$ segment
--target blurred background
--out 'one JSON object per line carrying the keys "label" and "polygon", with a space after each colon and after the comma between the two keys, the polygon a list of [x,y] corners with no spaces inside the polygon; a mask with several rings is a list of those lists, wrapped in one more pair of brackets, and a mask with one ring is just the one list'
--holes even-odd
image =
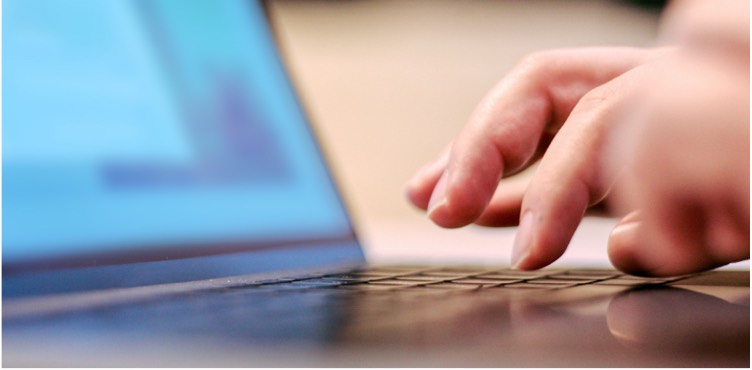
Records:
{"label": "blurred background", "polygon": [[[277,0],[271,2],[271,11],[290,68],[363,240],[371,259],[388,262],[391,258],[461,262],[507,262],[514,229],[486,229],[474,227],[456,230],[443,230],[431,224],[422,213],[412,208],[403,197],[402,186],[418,168],[431,159],[458,133],[481,98],[525,54],[544,49],[604,45],[651,46],[655,40],[661,2],[608,1],[604,0],[549,1],[415,0],[341,1]],[[591,219],[581,228],[567,253],[571,261],[605,263],[605,242],[613,220]]]}

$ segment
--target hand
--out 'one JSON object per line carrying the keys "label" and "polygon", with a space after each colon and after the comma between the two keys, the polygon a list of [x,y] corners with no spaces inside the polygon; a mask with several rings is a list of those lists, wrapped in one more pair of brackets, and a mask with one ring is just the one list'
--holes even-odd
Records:
{"label": "hand", "polygon": [[[749,4],[743,1],[736,4],[747,11],[709,8],[705,2],[687,2],[671,7],[664,36],[681,47],[653,50],[602,48],[543,52],[524,59],[479,105],[467,126],[440,158],[422,169],[407,185],[407,196],[418,208],[427,209],[432,220],[443,227],[458,227],[474,222],[484,225],[501,226],[513,225],[520,214],[520,224],[513,250],[513,266],[524,269],[540,268],[556,260],[564,251],[586,209],[602,200],[615,184],[622,211],[630,211],[610,237],[609,254],[616,267],[635,274],[670,275],[699,271],[749,257]],[[524,183],[511,184],[506,178],[543,157],[527,187]]]}
{"label": "hand", "polygon": [[[600,176],[605,134],[616,120],[644,72],[642,67],[671,51],[660,49],[607,48],[587,48],[571,50],[558,50],[534,54],[524,59],[486,96],[472,115],[468,124],[448,149],[438,159],[422,168],[407,185],[407,197],[418,207],[427,211],[433,221],[444,227],[459,227],[474,222],[485,225],[505,226],[512,225],[523,215],[513,251],[513,262],[516,268],[531,269],[542,267],[552,262],[563,253],[587,208],[602,200],[611,184]],[[528,185],[510,184],[506,177],[523,169],[542,156],[540,163]]]}

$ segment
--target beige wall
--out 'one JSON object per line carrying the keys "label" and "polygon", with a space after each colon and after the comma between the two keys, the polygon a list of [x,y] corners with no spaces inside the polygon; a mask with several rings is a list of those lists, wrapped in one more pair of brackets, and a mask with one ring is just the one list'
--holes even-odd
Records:
{"label": "beige wall", "polygon": [[381,1],[300,1],[280,0],[272,2],[271,8],[294,74],[345,195],[356,220],[417,218],[421,216],[407,205],[402,195],[402,185],[418,167],[431,158],[458,132],[479,99],[522,55],[539,49],[596,45],[650,45],[656,32],[656,14],[615,1],[459,1],[434,0],[414,1],[401,0]]}

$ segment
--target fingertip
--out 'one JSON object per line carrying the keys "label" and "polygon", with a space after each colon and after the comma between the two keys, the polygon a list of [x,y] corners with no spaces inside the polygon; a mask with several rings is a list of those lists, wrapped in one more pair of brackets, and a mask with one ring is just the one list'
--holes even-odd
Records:
{"label": "fingertip", "polygon": [[513,268],[520,269],[525,266],[525,262],[528,258],[532,244],[534,222],[535,222],[533,214],[531,211],[526,211],[520,219],[520,222],[514,240],[512,252],[512,264]]}
{"label": "fingertip", "polygon": [[532,247],[527,253],[522,255],[517,261],[513,263],[512,268],[520,270],[537,270],[545,267],[556,261],[560,257],[563,255],[566,246],[559,248],[546,248],[543,251],[539,248]]}
{"label": "fingertip", "polygon": [[425,211],[429,209],[430,200],[440,178],[445,172],[449,154],[449,150],[445,149],[444,153],[437,159],[426,164],[415,173],[403,186],[403,193],[407,200],[418,208]]}
{"label": "fingertip", "polygon": [[516,268],[527,270],[543,268],[554,262],[563,255],[580,223],[587,207],[588,197],[584,187],[562,186],[550,182],[540,181],[536,182],[534,178],[529,186],[522,202],[523,216],[523,222],[526,213],[531,213],[529,230],[530,236],[526,237],[529,241],[527,255],[515,264]]}
{"label": "fingertip", "polygon": [[463,181],[458,182],[454,172],[447,170],[442,174],[435,187],[428,203],[428,215],[431,220],[438,225],[445,228],[456,228],[468,225],[475,221],[480,217],[487,205],[490,196],[486,196],[483,192],[479,192],[469,186]]}
{"label": "fingertip", "polygon": [[521,270],[535,270],[548,266],[562,256],[574,231],[569,232],[567,227],[557,229],[546,223],[543,217],[536,215],[530,211],[526,211],[520,221],[520,226],[514,241],[512,263],[513,268]]}
{"label": "fingertip", "polygon": [[422,210],[427,210],[428,203],[429,197],[421,193],[415,185],[409,182],[403,186],[403,195],[407,201],[416,207]]}
{"label": "fingertip", "polygon": [[[629,274],[639,276],[675,276],[701,272],[727,264],[732,261],[717,259],[710,253],[697,235],[688,238],[684,233],[688,233],[686,228],[679,232],[657,228],[652,224],[648,225],[637,217],[630,214],[619,222],[609,236],[608,247],[609,258],[615,268]],[[699,244],[692,245],[692,241]]]}
{"label": "fingertip", "polygon": [[438,175],[435,179],[428,178],[421,170],[403,185],[403,194],[406,199],[416,207],[424,211],[428,209],[430,198],[434,187],[438,179]]}
{"label": "fingertip", "polygon": [[458,222],[452,213],[448,209],[448,202],[446,198],[442,198],[430,206],[428,211],[428,215],[431,220],[438,225],[445,228],[455,228],[460,227],[465,225]]}
{"label": "fingertip", "polygon": [[430,197],[428,204],[428,216],[433,222],[442,227],[447,228],[454,228],[464,226],[463,224],[458,222],[456,215],[449,206],[449,203],[447,195],[447,190],[449,179],[449,172],[445,170],[439,179]]}
{"label": "fingertip", "polygon": [[626,273],[639,276],[650,276],[651,274],[639,257],[639,253],[638,249],[642,242],[640,235],[640,222],[627,220],[628,215],[613,229],[609,236],[608,243],[608,256],[613,266],[617,269]]}
{"label": "fingertip", "polygon": [[625,218],[614,228],[609,236],[608,245],[608,256],[613,266],[617,269],[630,275],[646,277],[667,276],[673,276],[704,270],[693,267],[693,264],[687,264],[679,255],[669,259],[665,250],[667,245],[656,247],[644,237],[645,231],[642,222]]}
{"label": "fingertip", "polygon": [[444,228],[457,228],[465,226],[473,222],[478,217],[473,215],[471,210],[465,207],[456,207],[455,203],[450,203],[449,196],[445,195],[434,200],[432,197],[428,211],[428,215],[431,220],[438,225]]}

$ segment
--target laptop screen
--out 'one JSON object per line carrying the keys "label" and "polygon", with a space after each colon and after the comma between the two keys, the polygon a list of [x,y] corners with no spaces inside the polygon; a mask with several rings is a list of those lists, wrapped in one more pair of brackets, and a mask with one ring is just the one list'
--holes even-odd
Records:
{"label": "laptop screen", "polygon": [[3,264],[115,254],[139,259],[143,250],[160,251],[143,258],[181,257],[183,252],[200,255],[314,241],[353,239],[351,226],[281,64],[260,4],[238,0],[208,1],[12,0],[3,3]]}

